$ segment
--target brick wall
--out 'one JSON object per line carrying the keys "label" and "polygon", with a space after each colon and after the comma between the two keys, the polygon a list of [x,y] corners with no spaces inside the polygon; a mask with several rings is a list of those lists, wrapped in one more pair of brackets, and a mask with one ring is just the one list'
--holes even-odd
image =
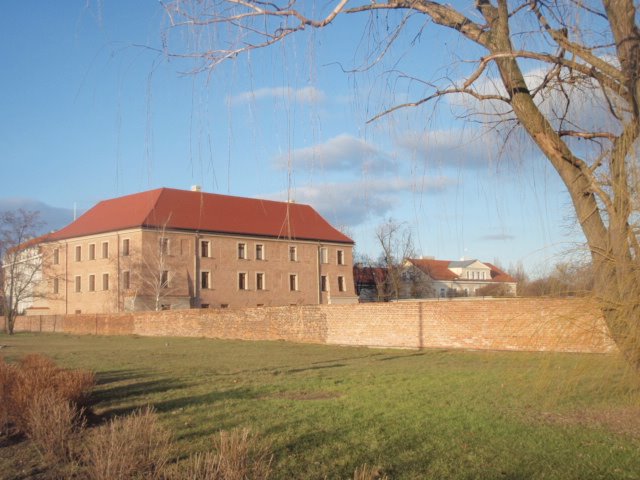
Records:
{"label": "brick wall", "polygon": [[58,332],[78,334],[205,337],[214,338],[254,340],[284,340],[310,343],[411,348],[449,348],[580,352],[609,352],[615,349],[595,303],[584,299],[479,299],[345,305],[325,305],[251,308],[245,309],[201,309],[102,315],[32,316],[18,317],[15,331]]}

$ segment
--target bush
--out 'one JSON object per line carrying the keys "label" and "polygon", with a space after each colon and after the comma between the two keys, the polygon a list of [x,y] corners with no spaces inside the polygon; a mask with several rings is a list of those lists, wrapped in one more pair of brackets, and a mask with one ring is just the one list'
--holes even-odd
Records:
{"label": "bush", "polygon": [[247,479],[262,480],[269,478],[273,456],[267,446],[260,444],[257,435],[252,434],[248,428],[231,430],[230,432],[222,431],[213,441],[213,451],[191,455],[187,460],[180,465],[177,473],[173,476],[175,480],[243,480]]}
{"label": "bush", "polygon": [[[0,410],[0,422],[4,411],[5,418],[3,430],[29,435],[29,423],[41,425],[47,418],[35,422],[34,415],[45,410],[41,404],[33,413],[34,402],[41,397],[47,398],[46,403],[60,402],[62,404],[67,404],[76,411],[76,416],[87,403],[91,392],[95,384],[95,377],[92,372],[65,370],[57,367],[53,361],[41,355],[30,355],[25,357],[16,365],[8,365],[3,362],[0,366],[0,390],[3,406]],[[66,407],[60,405],[60,411]]]}
{"label": "bush", "polygon": [[85,447],[84,458],[89,478],[96,480],[113,480],[134,478],[139,476],[149,479],[162,478],[167,461],[169,457],[171,446],[170,434],[158,423],[157,417],[151,407],[146,407],[126,417],[116,417],[107,424],[97,428],[88,435]]}
{"label": "bush", "polygon": [[72,460],[76,438],[85,425],[82,419],[82,410],[77,410],[70,402],[59,397],[46,394],[39,394],[32,401],[29,409],[25,417],[26,423],[26,434],[39,452],[48,463],[57,464],[64,464]]}

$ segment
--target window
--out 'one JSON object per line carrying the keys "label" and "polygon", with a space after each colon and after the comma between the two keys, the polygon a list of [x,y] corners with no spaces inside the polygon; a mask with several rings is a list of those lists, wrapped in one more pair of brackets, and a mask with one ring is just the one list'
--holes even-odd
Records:
{"label": "window", "polygon": [[321,291],[323,292],[327,292],[328,290],[327,276],[326,275],[322,275],[321,278]]}
{"label": "window", "polygon": [[81,278],[80,276],[76,276],[75,279],[75,292],[81,292]]}
{"label": "window", "polygon": [[123,271],[122,278],[122,285],[123,289],[130,289],[130,272],[128,271]]}
{"label": "window", "polygon": [[292,261],[297,261],[297,247],[295,246],[289,246],[289,260]]}
{"label": "window", "polygon": [[485,277],[485,272],[482,272],[482,278],[484,281]]}
{"label": "window", "polygon": [[264,252],[265,252],[263,244],[256,244],[255,249],[255,259],[258,260],[264,260],[265,258]]}
{"label": "window", "polygon": [[164,255],[168,255],[169,253],[169,239],[164,237],[163,237],[159,239],[159,243],[160,253]]}
{"label": "window", "polygon": [[106,291],[109,290],[109,274],[107,273],[103,273],[102,276],[102,290]]}
{"label": "window", "polygon": [[204,289],[209,289],[210,287],[210,273],[207,271],[202,271],[201,274],[201,288]]}
{"label": "window", "polygon": [[265,290],[265,274],[263,273],[256,273],[256,290]]}
{"label": "window", "polygon": [[445,297],[445,288],[441,288],[440,291],[440,297]]}
{"label": "window", "polygon": [[203,240],[202,242],[201,240],[201,256],[202,258],[206,258],[210,257],[210,242],[208,241]]}
{"label": "window", "polygon": [[80,246],[76,246],[75,249],[75,260],[76,262],[80,262],[82,259],[82,247]]}
{"label": "window", "polygon": [[169,304],[162,304],[161,306],[161,310],[169,310],[171,309],[171,305]]}
{"label": "window", "polygon": [[343,276],[338,276],[338,288],[339,292],[344,292],[346,291],[346,287],[345,280]]}
{"label": "window", "polygon": [[220,304],[220,308],[223,309],[227,309],[229,306],[229,304]]}
{"label": "window", "polygon": [[59,250],[57,247],[53,252],[53,263],[54,265],[58,265],[59,263]]}
{"label": "window", "polygon": [[238,289],[241,290],[247,290],[247,274],[243,272],[239,273],[238,274]]}
{"label": "window", "polygon": [[238,259],[246,259],[246,244],[244,243],[238,243],[237,248],[237,253]]}
{"label": "window", "polygon": [[343,265],[345,264],[344,255],[344,251],[342,250],[337,250],[337,264],[339,265]]}
{"label": "window", "polygon": [[89,277],[88,290],[91,292],[95,291],[95,275],[91,274],[93,275],[89,275]]}
{"label": "window", "polygon": [[130,240],[128,239],[123,239],[122,244],[122,256],[129,256],[130,252]]}
{"label": "window", "polygon": [[328,250],[326,247],[322,247],[320,250],[320,261],[322,264],[326,264],[329,262],[328,255]]}
{"label": "window", "polygon": [[95,244],[89,244],[89,248],[88,255],[89,260],[95,260]]}
{"label": "window", "polygon": [[289,285],[290,291],[297,291],[298,289],[298,282],[297,275],[295,274],[290,274],[289,277]]}
{"label": "window", "polygon": [[53,294],[58,294],[59,292],[59,282],[58,278],[54,278],[53,281],[53,286],[52,291],[53,289]]}
{"label": "window", "polygon": [[201,308],[203,309],[207,309],[210,308],[210,304],[201,304]]}
{"label": "window", "polygon": [[102,242],[102,258],[105,259],[109,258],[109,243],[107,242]]}
{"label": "window", "polygon": [[161,276],[161,283],[160,283],[162,288],[168,288],[169,286],[169,272],[165,270],[166,271],[162,271]]}

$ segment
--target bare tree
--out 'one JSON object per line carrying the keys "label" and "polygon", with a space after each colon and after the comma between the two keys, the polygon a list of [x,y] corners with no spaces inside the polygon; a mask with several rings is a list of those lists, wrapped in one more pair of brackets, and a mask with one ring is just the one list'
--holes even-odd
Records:
{"label": "bare tree", "polygon": [[42,253],[36,236],[42,224],[39,220],[39,213],[20,209],[16,211],[5,212],[0,217],[0,257],[2,261],[2,267],[0,271],[0,287],[3,293],[3,302],[5,322],[5,330],[9,335],[13,334],[16,317],[28,307],[38,295],[37,287],[42,277]]}
{"label": "bare tree", "polygon": [[[402,108],[419,106],[446,95],[466,96],[473,101],[482,122],[521,130],[531,139],[557,172],[570,195],[577,219],[586,238],[595,272],[594,288],[612,337],[633,367],[640,372],[640,246],[634,228],[638,216],[633,197],[638,159],[636,150],[640,133],[640,33],[637,8],[633,0],[512,0],[475,0],[473,7],[460,10],[447,3],[433,0],[403,0],[371,1],[337,0],[317,7],[314,2],[227,0],[196,2],[177,0],[164,4],[171,29],[205,30],[221,26],[230,33],[210,49],[180,53],[166,52],[199,60],[198,68],[204,71],[240,54],[272,45],[308,28],[322,29],[332,24],[339,16],[369,15],[368,25],[380,25],[381,36],[371,63],[377,63],[391,51],[395,39],[406,29],[413,29],[416,39],[428,22],[411,22],[411,17],[417,16],[445,28],[476,46],[471,52],[480,52],[467,63],[473,67],[458,81],[447,76],[435,82],[400,72],[397,77],[424,85],[424,93],[409,101],[384,108],[371,120]],[[592,111],[585,114],[582,108],[587,100],[592,102]],[[224,29],[208,36],[219,40]]]}
{"label": "bare tree", "polygon": [[384,299],[387,300],[401,298],[403,287],[403,281],[404,263],[406,259],[414,256],[414,250],[411,231],[407,224],[402,222],[398,222],[390,218],[376,228],[376,235],[381,251],[379,265],[386,270],[386,275],[384,281]]}

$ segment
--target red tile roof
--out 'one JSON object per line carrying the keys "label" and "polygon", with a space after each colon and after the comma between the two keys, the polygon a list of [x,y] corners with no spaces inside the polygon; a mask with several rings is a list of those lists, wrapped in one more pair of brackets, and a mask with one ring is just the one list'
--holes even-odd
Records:
{"label": "red tile roof", "polygon": [[100,202],[72,223],[51,235],[51,239],[56,240],[139,227],[163,228],[226,234],[249,235],[302,240],[317,240],[353,244],[352,240],[333,227],[309,205],[281,202],[165,188],[162,188],[107,200]]}
{"label": "red tile roof", "polygon": [[[447,260],[421,259],[407,259],[418,268],[430,276],[433,280],[454,280],[459,279],[458,275],[448,269],[451,261]],[[485,262],[480,262],[490,268],[491,281],[496,282],[511,282],[515,283],[517,281],[511,276],[491,263]]]}

